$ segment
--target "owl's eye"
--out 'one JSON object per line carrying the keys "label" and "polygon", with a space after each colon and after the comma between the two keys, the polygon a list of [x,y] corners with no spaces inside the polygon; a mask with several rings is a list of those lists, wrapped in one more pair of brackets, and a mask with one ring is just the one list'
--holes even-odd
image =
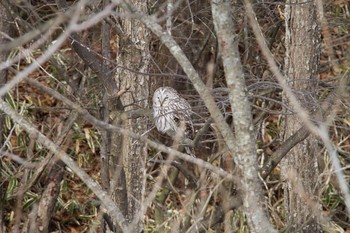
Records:
{"label": "owl's eye", "polygon": [[179,124],[180,123],[180,119],[176,116],[173,117],[175,118],[173,118],[176,123]]}

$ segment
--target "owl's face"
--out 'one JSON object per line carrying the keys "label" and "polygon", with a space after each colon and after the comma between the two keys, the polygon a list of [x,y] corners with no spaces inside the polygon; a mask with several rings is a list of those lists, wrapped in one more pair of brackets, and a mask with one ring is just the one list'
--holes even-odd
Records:
{"label": "owl's face", "polygon": [[175,89],[174,89],[170,87],[160,87],[154,92],[153,99],[153,107],[160,108],[168,105],[171,100],[176,100],[174,99],[179,98],[179,96]]}

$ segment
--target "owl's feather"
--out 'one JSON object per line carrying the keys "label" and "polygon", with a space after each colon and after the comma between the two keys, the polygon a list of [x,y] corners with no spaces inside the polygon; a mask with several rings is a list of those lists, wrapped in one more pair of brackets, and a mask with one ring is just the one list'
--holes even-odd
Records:
{"label": "owl's feather", "polygon": [[192,111],[190,105],[184,98],[180,96],[176,90],[170,87],[160,87],[154,92],[153,99],[153,113],[156,127],[161,133],[165,133],[173,137],[181,128],[181,123],[183,122],[185,134],[184,137],[192,139],[193,137],[193,126],[191,118]]}

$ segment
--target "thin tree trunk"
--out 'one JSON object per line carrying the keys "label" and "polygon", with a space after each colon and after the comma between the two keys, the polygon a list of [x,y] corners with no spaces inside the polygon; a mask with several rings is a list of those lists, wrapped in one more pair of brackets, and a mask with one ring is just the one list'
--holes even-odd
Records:
{"label": "thin tree trunk", "polygon": [[64,163],[59,160],[53,166],[48,176],[46,187],[41,197],[38,207],[37,217],[35,223],[31,223],[30,225],[34,224],[38,225],[35,231],[27,231],[30,232],[41,232],[45,233],[49,232],[49,226],[52,216],[54,212],[54,208],[57,201],[57,198],[60,191],[60,184],[63,178],[64,170]]}
{"label": "thin tree trunk", "polygon": [[[316,18],[316,9],[314,1],[294,0],[288,0],[285,9],[286,33],[286,42],[285,73],[288,78],[289,83],[294,89],[301,102],[305,108],[310,109],[310,115],[315,117],[315,112],[314,107],[317,100],[317,76],[320,52],[320,33]],[[284,192],[285,190],[285,205],[288,224],[288,232],[322,232],[317,217],[319,213],[319,192],[318,179],[319,173],[317,161],[317,140],[314,136],[310,136],[294,147],[282,161],[281,172],[285,181]],[[287,138],[294,134],[303,125],[296,115],[286,116],[284,137]]]}
{"label": "thin tree trunk", "polygon": [[232,113],[235,131],[236,155],[236,163],[242,172],[242,180],[241,184],[244,191],[243,201],[249,226],[251,232],[277,232],[271,225],[264,210],[263,205],[262,189],[258,178],[257,165],[257,160],[255,136],[250,105],[248,100],[242,65],[241,64],[238,50],[238,46],[235,42],[236,35],[234,31],[233,15],[230,9],[231,5],[228,1],[214,0],[212,4],[213,19],[218,39],[219,48],[222,55],[223,63],[227,85],[230,91],[229,94],[230,103],[233,109]]}
{"label": "thin tree trunk", "polygon": [[[11,22],[12,24],[11,18],[9,12],[9,6],[5,7],[6,1],[2,1],[0,4],[0,46],[2,46],[8,42],[8,41],[3,34],[8,35],[12,34],[11,33]],[[5,193],[6,189],[7,188],[3,187],[3,183],[1,183],[0,188],[0,233],[5,232],[4,229],[4,218],[3,220],[4,215]],[[5,132],[5,120],[6,114],[4,114],[1,110],[0,115],[0,145],[3,145],[4,140],[3,136]],[[0,70],[0,89],[7,81],[7,70]],[[8,55],[8,51],[2,50],[0,53],[0,63],[6,60]],[[0,160],[0,179],[2,180],[1,176],[2,172],[2,163]]]}

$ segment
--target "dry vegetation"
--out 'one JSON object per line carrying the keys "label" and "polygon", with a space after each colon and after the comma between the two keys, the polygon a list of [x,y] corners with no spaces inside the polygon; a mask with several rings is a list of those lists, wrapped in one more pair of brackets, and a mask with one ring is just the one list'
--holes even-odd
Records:
{"label": "dry vegetation", "polygon": [[[163,232],[173,230],[180,226],[186,229],[192,225],[193,232],[223,232],[229,215],[231,219],[231,226],[234,232],[249,232],[244,213],[240,205],[240,188],[204,169],[187,162],[177,165],[174,161],[154,200],[147,210],[145,221],[145,232]],[[30,135],[6,116],[5,124],[4,143],[1,148],[3,154],[1,161],[1,206],[6,229],[11,230],[18,223],[21,229],[40,199],[43,191],[50,181],[51,163],[42,163],[52,153],[38,141],[35,135]],[[70,130],[66,131],[67,118],[71,117],[72,108],[24,80],[4,96],[8,104],[69,155],[86,172],[96,181],[101,183],[101,131],[82,118],[76,117],[70,125]],[[255,124],[259,161],[261,168],[282,143],[281,133],[283,114],[289,114],[282,102],[282,90],[269,70],[252,33],[241,1],[234,1],[235,29],[240,39],[238,45],[245,74]],[[331,137],[337,148],[346,179],[349,184],[350,148],[350,105],[347,93],[340,93],[339,81],[343,79],[349,92],[350,42],[350,7],[347,0],[324,2],[325,17],[328,21],[331,38],[333,57],[326,51],[324,41],[322,45],[318,104],[322,105],[330,99],[335,100],[333,114],[329,122]],[[213,26],[209,1],[182,1],[174,12],[172,34],[200,75],[207,86],[212,87],[215,98],[228,123],[232,123],[231,109],[228,99],[228,93]],[[100,118],[104,89],[96,76],[75,53],[68,40],[51,58],[26,78],[34,79],[60,93],[89,111],[93,116]],[[91,190],[67,167],[62,173],[63,177],[59,184],[59,192],[50,223],[50,232],[101,232],[99,208],[101,203]],[[204,104],[186,77],[182,69],[155,35],[151,35],[150,94],[157,87],[167,85],[176,87],[193,106],[195,128],[200,131],[209,119],[209,114]],[[320,142],[319,162],[321,169],[320,183],[321,187],[321,211],[333,226],[324,226],[326,232],[350,232],[350,226],[343,199],[326,150]],[[283,69],[284,50],[284,6],[278,1],[257,1],[254,7],[259,23],[276,60]],[[58,10],[55,4],[48,1],[21,2],[17,4],[11,1],[16,19],[16,29],[13,37],[24,35],[56,16]],[[225,151],[225,145],[214,124],[200,138],[201,146],[196,149],[196,156],[234,174],[239,181],[240,174],[233,166],[233,156]],[[267,178],[262,180],[266,204],[271,219],[276,228],[282,231],[287,229],[283,201],[283,189],[278,165]],[[152,190],[168,155],[148,147],[146,194]],[[13,64],[9,69],[9,80],[43,54],[62,29],[58,28],[50,38],[25,58]],[[101,59],[100,34],[100,23],[80,33],[83,42]],[[112,68],[119,66],[114,60],[119,50],[116,29],[112,26],[111,46],[112,52],[110,60]],[[157,13],[159,17],[166,11],[166,4],[161,0],[149,4],[149,13]],[[153,129],[147,134],[148,138],[172,146],[171,140]],[[9,57],[14,57],[34,43],[36,39],[25,42],[10,52]],[[152,119],[146,116],[140,124],[147,124],[150,130],[153,126]],[[98,5],[86,9],[86,16],[99,10]],[[193,221],[198,221],[205,229],[194,229]],[[36,173],[40,165],[42,169],[41,175]],[[143,109],[145,114],[150,115],[148,109]],[[333,66],[330,58],[338,64]],[[165,27],[166,21],[159,22]]]}

